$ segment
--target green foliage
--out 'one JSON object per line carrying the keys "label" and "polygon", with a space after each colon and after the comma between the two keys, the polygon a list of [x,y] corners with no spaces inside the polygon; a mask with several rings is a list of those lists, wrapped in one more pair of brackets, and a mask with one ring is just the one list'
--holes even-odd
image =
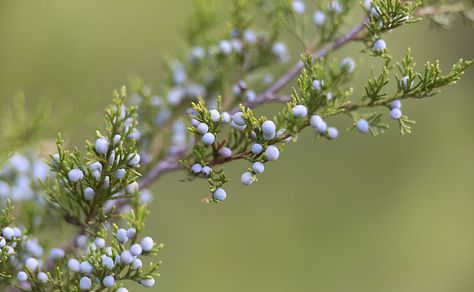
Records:
{"label": "green foliage", "polygon": [[13,106],[10,108],[2,108],[0,115],[1,118],[0,123],[2,125],[0,128],[0,139],[2,142],[0,145],[0,164],[2,164],[13,151],[30,146],[40,138],[43,134],[44,129],[46,125],[46,118],[49,114],[49,106],[45,104],[40,106],[33,112],[28,112],[25,106],[25,98],[23,92],[19,91],[13,99]]}
{"label": "green foliage", "polygon": [[185,38],[189,43],[191,45],[202,44],[200,43],[208,44],[213,38],[212,33],[217,25],[218,23],[218,17],[217,2],[210,0],[196,0],[194,6],[193,13],[188,17],[187,22],[188,25],[185,27],[184,34]]}
{"label": "green foliage", "polygon": [[11,202],[11,200],[7,200],[6,204],[2,209],[0,215],[0,225],[3,229],[3,227],[11,225],[11,224],[13,220],[12,212],[13,210],[13,206]]}
{"label": "green foliage", "polygon": [[[53,156],[50,165],[52,171],[58,176],[53,183],[45,182],[44,187],[47,193],[49,202],[63,215],[67,222],[80,226],[93,235],[102,223],[116,218],[114,206],[108,210],[103,207],[106,202],[111,200],[115,201],[132,197],[134,193],[126,192],[127,186],[135,182],[140,175],[135,166],[130,166],[129,162],[136,153],[135,140],[131,137],[136,128],[136,107],[125,107],[126,92],[123,88],[120,93],[116,91],[113,105],[106,110],[106,134],[96,131],[97,139],[105,139],[109,145],[106,153],[100,153],[91,142],[87,142],[87,155],[83,156],[78,149],[70,150],[64,148],[63,139],[59,136],[57,142],[57,156]],[[85,176],[78,181],[71,180],[70,173],[74,170],[78,170]],[[95,194],[92,200],[86,200],[84,193],[87,188],[92,188]],[[92,164],[96,164],[97,168],[93,169]],[[116,175],[119,172],[124,172],[120,176]]]}

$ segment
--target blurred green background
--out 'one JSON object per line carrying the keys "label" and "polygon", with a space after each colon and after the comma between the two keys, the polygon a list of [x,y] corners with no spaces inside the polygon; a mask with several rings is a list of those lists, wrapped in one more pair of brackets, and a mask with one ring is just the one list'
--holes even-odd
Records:
{"label": "blurred green background", "polygon": [[[377,138],[350,133],[333,142],[314,140],[310,131],[300,137],[299,143],[288,146],[280,160],[268,166],[260,181],[247,188],[237,182],[245,165],[237,162],[229,167],[233,181],[228,188],[229,197],[225,204],[210,207],[199,202],[206,192],[205,182],[181,183],[182,173],[167,175],[154,186],[155,199],[147,230],[166,247],[160,256],[164,263],[161,269],[162,276],[152,291],[248,291],[400,292],[455,292],[474,291],[474,70],[471,69],[460,83],[432,99],[404,104],[404,112],[418,121],[413,135],[401,138],[395,129]],[[136,73],[158,90],[162,75],[161,59],[182,46],[180,31],[192,7],[191,0],[160,1],[55,1],[0,1],[0,107],[11,104],[13,95],[21,88],[25,91],[28,108],[34,108],[40,100],[51,100],[53,109],[48,134],[52,139],[58,129],[75,145],[92,136],[95,129],[103,126],[103,107],[110,102],[112,90],[125,83],[129,74]],[[428,21],[393,32],[386,38],[393,53],[399,58],[409,45],[419,63],[440,58],[445,69],[459,57],[474,58],[474,31],[458,23],[449,31],[431,29]],[[363,59],[357,80],[364,81],[371,63]],[[351,45],[341,53],[357,56],[360,45]],[[347,125],[348,120],[340,120],[339,126]],[[130,291],[143,291],[137,287]]]}

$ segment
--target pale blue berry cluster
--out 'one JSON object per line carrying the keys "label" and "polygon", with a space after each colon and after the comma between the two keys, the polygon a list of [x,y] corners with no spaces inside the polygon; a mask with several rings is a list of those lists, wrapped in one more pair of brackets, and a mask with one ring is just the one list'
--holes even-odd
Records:
{"label": "pale blue berry cluster", "polygon": [[[264,172],[266,163],[277,160],[280,156],[280,152],[284,144],[289,142],[301,129],[309,125],[313,127],[317,135],[330,139],[336,139],[340,135],[337,128],[328,126],[322,116],[316,114],[311,115],[314,111],[314,102],[325,104],[332,103],[335,94],[331,91],[332,86],[326,86],[325,80],[321,78],[315,78],[310,81],[314,96],[314,101],[309,102],[304,100],[292,102],[287,115],[278,117],[274,120],[254,117],[251,110],[242,106],[239,111],[235,111],[232,115],[215,108],[209,110],[204,101],[193,104],[194,108],[190,112],[191,126],[188,130],[195,135],[197,143],[194,150],[197,159],[188,166],[192,175],[208,178],[211,188],[211,195],[209,201],[219,202],[227,198],[227,194],[222,185],[228,180],[222,171],[216,171],[211,166],[235,159],[244,159],[250,162],[250,167],[240,175],[240,179],[243,185],[249,185],[256,181],[258,175]],[[342,60],[335,74],[346,76],[350,75],[355,69],[356,65],[352,58],[347,57]],[[218,135],[226,124],[230,125],[229,139],[221,139]],[[368,132],[370,127],[360,120],[358,129],[362,132]],[[244,82],[240,82],[238,87],[240,93],[247,90]],[[243,148],[237,150],[240,146],[232,141],[241,141]],[[206,137],[208,134],[213,136]]]}
{"label": "pale blue berry cluster", "polygon": [[39,283],[46,283],[48,279],[42,258],[43,254],[43,248],[38,243],[36,239],[27,237],[19,227],[11,226],[0,228],[0,264],[4,272],[8,270],[18,282],[18,286],[26,288],[30,287],[28,280],[33,280]]}
{"label": "pale blue berry cluster", "polygon": [[38,181],[43,181],[50,176],[49,166],[42,160],[38,157],[37,153],[31,151],[25,154],[17,153],[12,155],[0,170],[0,206],[4,206],[7,199],[9,199],[13,202],[29,201],[33,201],[40,206],[44,205],[44,201],[42,197],[42,189]]}
{"label": "pale blue berry cluster", "polygon": [[[129,291],[122,287],[118,288],[119,281],[130,279],[148,288],[154,286],[155,282],[154,278],[150,276],[146,276],[147,272],[143,270],[143,263],[140,257],[148,255],[156,251],[157,247],[152,238],[147,236],[138,241],[136,237],[138,232],[133,228],[126,229],[120,228],[115,233],[112,246],[106,246],[106,239],[99,237],[95,238],[89,245],[87,254],[80,259],[70,257],[67,261],[67,267],[70,272],[77,275],[78,279],[78,288],[82,291],[93,291],[96,287],[115,288],[122,289],[117,291]],[[128,271],[126,276],[121,275],[122,271]],[[80,239],[80,241],[85,241],[87,245],[87,239]],[[84,245],[84,242],[79,243]]]}
{"label": "pale blue berry cluster", "polygon": [[[85,206],[90,206],[101,203],[105,211],[109,210],[122,198],[138,194],[139,188],[137,181],[138,175],[137,171],[140,166],[142,159],[141,155],[136,152],[134,146],[141,137],[140,131],[136,128],[135,110],[124,105],[125,93],[122,97],[117,99],[116,104],[109,111],[110,118],[106,136],[98,132],[98,137],[93,143],[89,143],[89,157],[87,162],[76,153],[62,148],[62,142],[58,140],[58,153],[51,155],[50,167],[52,171],[60,177],[64,191],[77,200],[82,201]],[[53,196],[52,199],[67,208],[66,202],[62,202],[60,197],[55,197],[55,192],[49,190],[48,195]]]}

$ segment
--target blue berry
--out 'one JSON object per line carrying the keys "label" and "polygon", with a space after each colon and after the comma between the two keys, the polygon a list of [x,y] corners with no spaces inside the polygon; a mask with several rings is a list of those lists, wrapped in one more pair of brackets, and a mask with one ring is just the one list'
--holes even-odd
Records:
{"label": "blue berry", "polygon": [[81,273],[85,274],[89,274],[91,273],[93,268],[91,264],[88,262],[86,261],[84,261],[80,263],[80,269]]}
{"label": "blue berry", "polygon": [[317,115],[312,115],[310,119],[310,123],[311,127],[315,128],[315,129],[317,128],[319,124],[323,123],[324,121],[321,116]]}
{"label": "blue berry", "polygon": [[263,173],[265,168],[263,163],[259,162],[255,162],[254,164],[253,162],[252,169],[253,171],[258,174]]}
{"label": "blue berry", "polygon": [[220,115],[219,111],[218,111],[214,109],[212,110],[209,111],[209,112],[211,116],[211,120],[214,122],[218,122],[220,119]]}
{"label": "blue berry", "polygon": [[[113,260],[111,260],[113,259],[107,256],[103,256],[102,259],[102,265],[105,269],[110,270],[112,270],[114,266],[115,265]],[[118,256],[119,258],[121,257],[119,256]]]}
{"label": "blue berry", "polygon": [[342,12],[343,11],[343,7],[342,6],[337,0],[333,0],[329,5],[329,9],[334,12],[338,14]]}
{"label": "blue berry", "polygon": [[122,263],[127,264],[131,264],[133,262],[134,258],[134,257],[130,251],[128,250],[124,250],[120,255],[121,261]]}
{"label": "blue berry", "polygon": [[191,168],[194,173],[197,174],[201,173],[202,169],[202,166],[199,164],[194,164]]}
{"label": "blue berry", "polygon": [[[77,245],[78,246],[82,247],[86,247],[88,245],[88,241],[89,239],[87,235],[86,235],[80,234],[82,235],[79,235],[75,241]],[[63,252],[64,254],[64,251]]]}
{"label": "blue berry", "polygon": [[17,280],[21,282],[25,282],[26,281],[28,277],[26,273],[23,271],[19,271],[21,272],[18,272],[17,276]]}
{"label": "blue berry", "polygon": [[201,122],[198,120],[193,118],[191,121],[191,124],[195,127],[197,127]]}
{"label": "blue berry", "polygon": [[265,151],[265,156],[268,161],[273,161],[278,159],[280,153],[277,147],[272,145],[269,145]]}
{"label": "blue berry", "polygon": [[397,120],[401,118],[402,114],[401,110],[398,108],[393,108],[390,113],[390,115],[392,119],[396,119]]}
{"label": "blue berry", "polygon": [[141,132],[137,129],[134,128],[128,136],[130,139],[135,140],[140,140],[141,138]]}
{"label": "blue berry", "polygon": [[128,184],[125,189],[126,193],[129,194],[134,194],[138,193],[139,190],[139,186],[137,182],[133,182],[129,184]]}
{"label": "blue berry", "polygon": [[334,139],[338,138],[339,134],[338,130],[337,129],[333,127],[330,127],[327,129],[329,138]]}
{"label": "blue berry", "polygon": [[212,170],[209,166],[205,166],[202,168],[202,172],[205,176],[209,176],[211,174]]}
{"label": "blue berry", "polygon": [[2,231],[2,233],[3,237],[4,237],[9,240],[10,240],[14,237],[14,233],[13,229],[9,227],[5,227]]}
{"label": "blue berry", "polygon": [[59,248],[53,248],[50,250],[49,257],[49,258],[53,260],[57,260],[63,258],[65,255],[65,251]]}
{"label": "blue berry", "polygon": [[134,238],[136,234],[136,229],[134,228],[130,228],[128,229],[127,229],[126,233],[126,237],[130,238]]}
{"label": "blue berry", "polygon": [[276,136],[276,133],[272,133],[274,134],[268,134],[270,135],[264,134],[263,137],[265,141],[269,141],[273,140]]}
{"label": "blue berry", "polygon": [[397,99],[397,100],[392,101],[391,106],[390,104],[391,109],[401,109],[402,105],[401,101]]}
{"label": "blue berry", "polygon": [[268,120],[264,122],[261,127],[262,129],[263,135],[265,140],[271,140],[275,138],[276,134],[276,126],[273,121]]}
{"label": "blue berry", "polygon": [[43,272],[39,272],[37,275],[38,280],[42,283],[47,283],[48,279],[48,275],[47,274]]}
{"label": "blue berry", "polygon": [[95,142],[95,149],[97,152],[98,153],[104,155],[108,152],[109,143],[107,139],[103,137],[102,138],[98,138]]}
{"label": "blue berry", "polygon": [[136,244],[134,244],[130,247],[130,251],[133,256],[140,256],[142,254],[143,250],[140,244],[134,243]]}
{"label": "blue berry", "polygon": [[327,100],[329,101],[332,100],[333,96],[333,93],[331,92],[327,92],[325,95]]}
{"label": "blue berry", "polygon": [[262,153],[263,149],[262,145],[261,145],[257,143],[255,144],[253,144],[251,150],[253,154],[258,155]]}
{"label": "blue berry", "polygon": [[119,143],[121,139],[121,135],[115,135],[113,138],[113,144],[115,145]]}
{"label": "blue berry", "polygon": [[108,161],[109,164],[112,165],[114,164],[115,160],[115,150],[113,150],[110,154]]}
{"label": "blue berry", "polygon": [[35,259],[35,258],[29,257],[31,258],[26,259],[25,264],[31,271],[35,271],[38,268],[39,264],[38,260]]}
{"label": "blue berry", "polygon": [[364,0],[363,4],[365,9],[367,10],[371,10],[370,9],[372,5],[372,0]]}
{"label": "blue berry", "polygon": [[257,42],[257,35],[252,30],[248,29],[246,29],[243,34],[243,36],[244,40],[248,43],[253,44]]}
{"label": "blue berry", "polygon": [[400,87],[406,92],[408,91],[410,86],[409,83],[409,77],[407,76],[405,76],[400,79]]}
{"label": "blue berry", "polygon": [[22,236],[22,232],[18,227],[14,227],[13,229],[14,233],[14,237],[17,238],[21,237]]}
{"label": "blue berry", "polygon": [[230,41],[226,40],[223,40],[219,42],[219,47],[222,54],[226,55],[230,55],[232,52],[232,43]]}
{"label": "blue berry", "polygon": [[379,18],[381,14],[380,9],[378,6],[375,6],[371,8],[370,11],[371,16],[376,17],[374,18]]}
{"label": "blue berry", "polygon": [[94,241],[94,245],[95,243],[96,247],[100,249],[104,247],[105,245],[105,240],[102,238],[97,238]]}
{"label": "blue berry", "polygon": [[235,39],[235,38],[231,40],[231,45],[232,43],[233,48],[235,51],[236,52],[240,54],[242,50],[243,47],[242,42],[240,39]]}
{"label": "blue berry", "polygon": [[230,148],[226,147],[221,147],[218,152],[221,157],[226,158],[230,158],[232,155],[232,150]]}
{"label": "blue berry", "polygon": [[104,189],[108,189],[110,185],[110,180],[109,176],[107,176],[104,178],[103,187]]}
{"label": "blue berry", "polygon": [[154,246],[154,242],[152,238],[150,237],[145,237],[141,240],[140,244],[143,250],[143,251],[148,252],[152,250]]}
{"label": "blue berry", "polygon": [[198,132],[199,133],[203,135],[207,133],[208,133],[209,128],[207,124],[203,123],[200,123],[196,128]]}
{"label": "blue berry", "polygon": [[210,145],[214,143],[215,141],[215,136],[211,133],[208,133],[204,134],[202,138],[202,142],[206,145]]}
{"label": "blue berry", "polygon": [[313,89],[318,92],[320,92],[322,89],[324,85],[324,81],[320,80],[314,80],[313,83]]}
{"label": "blue berry", "polygon": [[313,15],[313,21],[316,26],[319,27],[323,26],[325,22],[326,18],[324,12],[317,10],[319,11],[315,11]]}
{"label": "blue berry", "polygon": [[248,90],[246,94],[247,101],[251,103],[254,103],[256,101],[257,95],[254,91],[250,90]]}
{"label": "blue berry", "polygon": [[241,177],[241,182],[245,185],[250,185],[253,181],[253,177],[252,173],[248,172],[244,172]]}
{"label": "blue berry", "polygon": [[285,62],[289,61],[289,56],[287,47],[284,43],[280,42],[276,42],[272,47],[272,51],[278,58],[280,62]]}
{"label": "blue berry", "polygon": [[121,243],[124,243],[128,241],[128,239],[127,230],[121,228],[117,230],[116,235],[117,240]]}
{"label": "blue berry", "polygon": [[68,176],[69,180],[74,183],[78,182],[82,180],[84,176],[83,172],[79,169],[73,169],[69,171]]}
{"label": "blue berry", "polygon": [[190,53],[190,57],[194,59],[199,60],[204,58],[206,53],[204,48],[196,46],[192,48]]}
{"label": "blue berry", "polygon": [[115,280],[113,276],[109,275],[104,278],[102,282],[105,287],[111,287],[115,284]]}
{"label": "blue berry", "polygon": [[76,259],[69,259],[67,265],[69,270],[73,272],[79,272],[80,270],[80,264],[78,260]]}
{"label": "blue berry", "polygon": [[327,125],[325,121],[318,115],[313,115],[310,120],[310,124],[317,132],[321,134],[326,132],[327,128]]}
{"label": "blue berry", "polygon": [[94,162],[90,164],[89,163],[89,168],[93,171],[97,171],[101,172],[102,170],[102,165],[101,163],[96,161],[97,162]]}
{"label": "blue berry", "polygon": [[293,0],[292,5],[294,11],[298,14],[303,14],[305,11],[305,3],[301,0]]}
{"label": "blue berry", "polygon": [[253,130],[251,130],[250,133],[250,139],[253,141],[257,139],[257,135],[255,131]]}
{"label": "blue berry", "polygon": [[153,277],[149,277],[144,279],[139,280],[139,283],[142,285],[147,288],[153,287],[155,283],[155,279]]}
{"label": "blue berry", "polygon": [[225,200],[227,195],[225,190],[221,188],[217,188],[213,194],[213,199],[219,201],[223,201]]}
{"label": "blue berry", "polygon": [[231,123],[232,128],[233,128],[238,131],[243,131],[245,130],[247,126],[245,125],[242,126],[238,125],[233,121]]}
{"label": "blue berry", "polygon": [[114,176],[118,179],[123,179],[125,177],[126,173],[125,169],[121,168],[122,169],[118,169],[114,172]]}
{"label": "blue berry", "polygon": [[134,259],[133,263],[132,261],[132,266],[134,270],[138,270],[138,269],[142,268],[143,264],[141,260],[137,258],[138,259]]}
{"label": "blue berry", "polygon": [[370,125],[368,121],[364,119],[361,119],[356,122],[356,128],[357,128],[359,132],[364,133],[368,133],[370,129]]}
{"label": "blue berry", "polygon": [[139,165],[141,157],[140,156],[138,153],[133,153],[128,156],[128,165],[132,167],[135,167]]}
{"label": "blue berry", "polygon": [[82,277],[80,280],[79,284],[79,288],[84,291],[88,291],[92,286],[92,282],[90,278],[86,277]]}
{"label": "blue berry", "polygon": [[374,50],[379,51],[384,51],[386,48],[386,42],[384,40],[380,39],[376,41],[373,46]]}
{"label": "blue berry", "polygon": [[246,121],[245,120],[242,112],[237,112],[232,116],[232,120],[236,125],[240,126],[244,126],[246,125]]}
{"label": "blue berry", "polygon": [[105,250],[105,254],[109,256],[112,256],[113,252],[113,251],[112,247],[108,246],[110,247],[106,247]]}
{"label": "blue berry", "polygon": [[221,114],[223,123],[230,123],[232,119],[229,113],[225,112],[224,112]]}
{"label": "blue berry", "polygon": [[305,118],[307,115],[308,110],[307,109],[305,106],[301,105],[296,105],[292,110],[294,116],[298,118]]}
{"label": "blue berry", "polygon": [[95,192],[92,188],[88,187],[85,189],[84,190],[84,196],[85,200],[90,201],[94,198],[95,194]]}
{"label": "blue berry", "polygon": [[340,64],[340,67],[345,70],[349,73],[353,73],[353,72],[355,69],[356,65],[355,61],[351,58],[349,57],[347,57],[343,59]]}

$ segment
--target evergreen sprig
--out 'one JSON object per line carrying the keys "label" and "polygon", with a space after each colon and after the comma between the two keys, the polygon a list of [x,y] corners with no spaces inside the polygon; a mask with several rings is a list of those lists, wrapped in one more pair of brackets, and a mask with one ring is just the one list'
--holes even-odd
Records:
{"label": "evergreen sprig", "polygon": [[[15,154],[8,160],[0,174],[0,202],[3,208],[0,218],[0,288],[13,287],[26,291],[129,291],[122,285],[127,281],[134,281],[146,287],[154,286],[160,264],[155,258],[163,245],[155,243],[151,237],[143,236],[151,193],[144,189],[166,172],[182,169],[186,171],[188,180],[207,179],[209,191],[202,201],[209,203],[220,203],[228,197],[224,187],[232,178],[227,175],[224,165],[236,160],[245,160],[248,164],[239,180],[246,185],[253,184],[269,165],[279,158],[287,143],[295,142],[302,131],[312,128],[318,139],[335,140],[343,133],[330,124],[335,116],[348,116],[347,129],[376,136],[385,132],[393,121],[398,126],[402,135],[411,133],[415,121],[402,113],[402,102],[408,99],[420,99],[433,96],[443,87],[456,83],[474,61],[461,59],[446,73],[442,72],[438,61],[426,63],[423,70],[418,70],[409,48],[401,61],[395,63],[389,46],[383,38],[386,33],[427,17],[444,28],[448,27],[456,17],[472,22],[472,2],[448,3],[441,1],[420,1],[368,0],[360,3],[365,17],[345,34],[340,30],[357,2],[352,0],[336,0],[311,3],[300,0],[231,0],[229,16],[223,18],[215,1],[199,0],[183,32],[190,48],[165,62],[166,80],[162,92],[156,93],[139,76],[130,79],[130,96],[123,88],[114,94],[113,104],[105,111],[106,129],[96,132],[96,140],[86,143],[85,149],[69,148],[60,134],[57,139],[57,151],[48,158],[49,171],[40,165],[37,156],[29,154]],[[372,68],[361,95],[357,97],[353,80],[358,65],[352,57],[336,58],[331,53],[351,42],[359,42],[366,57],[379,58],[382,62],[381,68]],[[64,244],[41,236],[39,231],[53,225],[70,239]],[[26,133],[31,133],[37,120],[22,113],[19,120],[22,131],[18,141],[27,141]],[[260,115],[253,108],[274,101],[284,104],[271,116]],[[293,55],[286,41],[289,37],[304,48]],[[18,177],[28,177],[27,187],[18,191]],[[20,206],[17,218],[13,220],[11,199]],[[294,55],[299,56],[293,67],[288,66]],[[315,12],[307,16],[308,6]],[[146,266],[141,259],[154,262]]]}

